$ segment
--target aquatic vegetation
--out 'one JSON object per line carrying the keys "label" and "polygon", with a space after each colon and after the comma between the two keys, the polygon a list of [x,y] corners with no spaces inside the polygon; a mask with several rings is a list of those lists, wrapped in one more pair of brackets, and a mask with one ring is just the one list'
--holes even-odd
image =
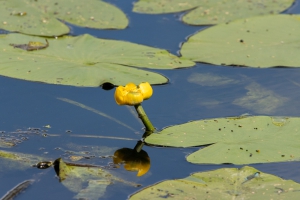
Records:
{"label": "aquatic vegetation", "polygon": [[83,2],[79,0],[57,0],[54,2],[50,0],[40,0],[36,1],[26,0],[2,0],[0,3],[0,17],[1,21],[0,26],[1,29],[33,35],[50,36],[58,36],[66,34],[70,32],[70,29],[63,21],[79,26],[102,29],[122,29],[126,28],[128,24],[128,20],[125,14],[118,8],[106,2],[93,0],[87,0]]}
{"label": "aquatic vegetation", "polygon": [[148,198],[145,199],[160,199],[164,198],[181,199],[189,198],[192,199],[264,199],[298,199],[300,188],[300,184],[290,180],[285,180],[279,177],[269,174],[261,172],[252,167],[245,166],[239,169],[237,168],[224,168],[211,171],[194,173],[187,177],[182,179],[166,180],[143,189],[134,194],[129,198],[131,200]]}
{"label": "aquatic vegetation", "polygon": [[191,0],[187,1],[177,0],[140,0],[134,4],[133,12],[153,14],[171,13],[187,11],[182,17],[182,21],[188,24],[195,25],[200,25],[215,24],[233,21],[233,20],[238,19],[251,17],[259,15],[263,15],[276,14],[281,12],[285,10],[291,6],[294,2],[294,0],[283,0],[279,1],[267,0],[262,1],[226,0],[221,1],[217,0],[211,0],[207,1],[201,0]]}
{"label": "aquatic vegetation", "polygon": [[145,137],[151,134],[155,129],[145,112],[141,104],[143,101],[148,99],[152,96],[153,92],[151,85],[147,82],[144,82],[138,85],[138,86],[133,83],[128,83],[125,87],[121,86],[120,86],[116,88],[114,97],[117,104],[120,105],[127,105],[134,106],[139,117],[142,121],[145,126],[145,134],[142,136]]}
{"label": "aquatic vegetation", "polygon": [[130,105],[130,106],[139,104],[143,102],[143,100],[147,100],[148,99],[152,96],[153,92],[151,85],[147,82],[145,82],[138,85],[136,85],[133,83],[127,83],[125,87],[121,86],[118,86],[115,91],[115,95],[114,95],[116,103],[119,105]]}
{"label": "aquatic vegetation", "polygon": [[[75,37],[67,36],[61,37],[56,39],[52,38],[47,39],[49,43],[45,46],[36,46],[30,43],[31,46],[25,45],[20,46],[20,44],[28,44],[28,42],[33,41],[39,44],[45,40],[44,38],[19,34],[9,34],[7,35],[0,35],[0,47],[1,51],[0,58],[0,75],[26,80],[42,82],[52,84],[69,85],[83,87],[98,87],[104,84],[109,83],[113,85],[124,85],[129,82],[137,83],[144,82],[148,82],[152,84],[160,84],[167,83],[168,79],[164,76],[160,74],[140,69],[150,68],[148,69],[172,69],[182,67],[192,67],[195,63],[191,61],[183,59],[169,53],[168,51],[123,41],[99,39],[87,34]],[[35,51],[23,51],[21,47],[27,50],[31,49]]]}
{"label": "aquatic vegetation", "polygon": [[182,45],[181,52],[182,56],[197,62],[203,62],[218,65],[228,65],[243,66],[259,68],[266,68],[279,66],[292,67],[300,67],[300,61],[297,56],[299,55],[299,48],[296,47],[299,45],[298,35],[300,34],[300,15],[268,15],[266,16],[253,17],[245,19],[241,19],[227,23],[219,24],[199,32],[190,37],[187,42]]}
{"label": "aquatic vegetation", "polygon": [[209,119],[194,121],[183,124],[168,127],[146,138],[145,143],[153,145],[175,147],[185,147],[206,146],[187,156],[187,162],[202,164],[206,163],[217,164],[229,163],[236,164],[266,163],[275,162],[283,162],[300,160],[300,146],[299,142],[300,136],[300,131],[299,126],[300,117],[254,116],[243,116],[241,117],[233,117]]}

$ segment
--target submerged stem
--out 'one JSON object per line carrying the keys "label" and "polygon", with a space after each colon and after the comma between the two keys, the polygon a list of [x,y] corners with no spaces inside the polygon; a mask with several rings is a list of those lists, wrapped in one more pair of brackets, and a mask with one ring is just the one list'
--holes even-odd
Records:
{"label": "submerged stem", "polygon": [[138,104],[134,106],[137,112],[139,117],[142,121],[145,126],[146,130],[146,132],[148,132],[152,133],[155,129],[151,122],[147,116],[141,104]]}

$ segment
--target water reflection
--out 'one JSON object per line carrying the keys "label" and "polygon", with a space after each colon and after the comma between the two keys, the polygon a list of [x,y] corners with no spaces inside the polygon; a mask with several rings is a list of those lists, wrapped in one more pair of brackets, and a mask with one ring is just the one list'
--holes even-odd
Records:
{"label": "water reflection", "polygon": [[138,171],[137,176],[142,176],[148,172],[151,166],[150,159],[146,151],[142,150],[144,143],[145,142],[139,141],[138,142],[134,149],[126,148],[122,148],[115,151],[113,160],[114,164],[124,164],[124,168],[129,171]]}

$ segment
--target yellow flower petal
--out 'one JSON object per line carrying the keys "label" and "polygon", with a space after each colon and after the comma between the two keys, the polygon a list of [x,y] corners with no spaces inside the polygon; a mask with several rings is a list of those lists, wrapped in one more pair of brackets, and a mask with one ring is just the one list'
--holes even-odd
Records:
{"label": "yellow flower petal", "polygon": [[137,90],[137,86],[133,83],[129,83],[125,86],[125,90],[129,91],[133,91]]}
{"label": "yellow flower petal", "polygon": [[124,91],[125,88],[122,86],[120,86],[116,88],[114,96],[115,100],[118,105],[125,105],[124,98],[124,96],[126,96],[127,91]]}
{"label": "yellow flower petal", "polygon": [[148,99],[152,96],[153,92],[153,90],[151,86],[148,82],[144,82],[140,84],[139,87],[140,90],[143,95],[144,100]]}
{"label": "yellow flower petal", "polygon": [[143,97],[142,93],[138,92],[136,92],[130,91],[132,92],[128,92],[128,93],[124,98],[127,106],[128,105],[135,105],[141,103],[143,101]]}
{"label": "yellow flower petal", "polygon": [[125,87],[121,86],[117,87],[114,95],[116,103],[119,105],[135,105],[139,104],[144,101],[143,100],[147,99],[151,97],[153,92],[151,85],[147,82],[143,82],[145,83],[142,83],[138,86],[133,83],[128,83]]}

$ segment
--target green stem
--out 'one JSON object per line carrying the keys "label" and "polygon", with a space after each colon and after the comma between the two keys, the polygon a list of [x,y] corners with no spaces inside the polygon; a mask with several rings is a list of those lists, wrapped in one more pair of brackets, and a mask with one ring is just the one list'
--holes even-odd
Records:
{"label": "green stem", "polygon": [[140,141],[139,140],[134,148],[134,150],[138,153],[141,151],[143,146],[144,146],[144,142]]}
{"label": "green stem", "polygon": [[134,106],[137,112],[139,117],[142,121],[145,126],[146,130],[146,132],[150,132],[152,133],[155,129],[151,122],[147,116],[141,104],[138,104]]}

